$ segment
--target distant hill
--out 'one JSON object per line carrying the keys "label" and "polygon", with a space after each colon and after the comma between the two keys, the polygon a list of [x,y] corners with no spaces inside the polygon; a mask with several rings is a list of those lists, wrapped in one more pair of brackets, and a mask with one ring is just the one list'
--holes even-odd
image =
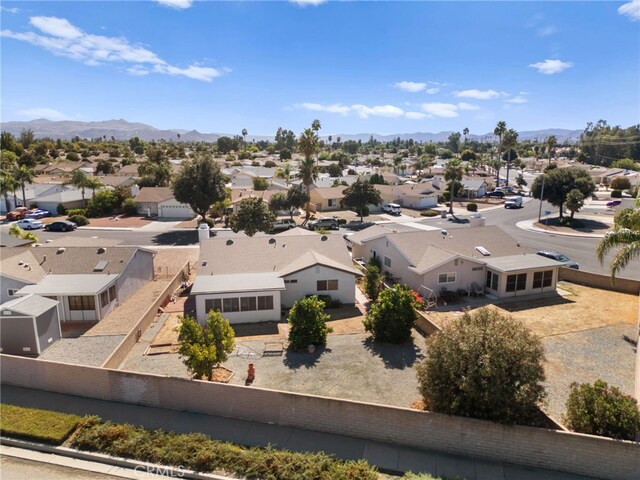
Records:
{"label": "distant hill", "polygon": [[[77,136],[81,138],[113,137],[118,140],[127,140],[136,136],[145,141],[155,140],[192,141],[204,141],[211,142],[215,141],[221,136],[231,136],[235,134],[211,133],[202,133],[195,130],[171,129],[163,130],[141,123],[133,123],[122,119],[91,122],[69,121],[52,121],[44,119],[38,119],[30,121],[12,121],[0,123],[1,131],[7,131],[17,136],[23,129],[31,129],[37,137],[45,137],[69,139]],[[413,139],[418,142],[445,142],[452,131],[445,131],[437,133],[421,132],[400,134],[382,135],[371,133],[347,134],[331,134],[334,141],[340,136],[341,141],[352,140],[367,142],[372,135],[376,140],[384,142],[392,140],[399,137],[403,140]],[[550,135],[556,135],[558,142],[576,142],[583,130],[555,129],[540,130],[519,132],[519,140],[537,140],[542,141]],[[481,135],[470,134],[467,138],[481,141],[494,138],[491,132]],[[249,135],[246,140],[273,140],[274,136],[254,136]],[[322,139],[326,140],[328,136],[323,135]]]}

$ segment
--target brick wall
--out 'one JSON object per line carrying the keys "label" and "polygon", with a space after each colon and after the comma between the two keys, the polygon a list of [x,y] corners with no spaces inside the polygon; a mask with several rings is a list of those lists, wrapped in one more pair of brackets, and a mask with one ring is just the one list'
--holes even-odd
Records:
{"label": "brick wall", "polygon": [[601,289],[610,290],[625,293],[637,294],[640,293],[640,280],[636,280],[621,278],[617,278],[614,285],[611,284],[611,276],[592,273],[584,271],[567,268],[559,268],[559,275],[560,280],[579,284]]}
{"label": "brick wall", "polygon": [[213,383],[59,363],[0,354],[0,379],[6,384],[102,399],[217,415],[259,422],[310,429],[474,457],[535,467],[551,469],[606,479],[629,480],[640,478],[640,443],[617,441],[605,438],[560,431],[517,426],[505,426],[485,421],[392,407],[248,387]]}

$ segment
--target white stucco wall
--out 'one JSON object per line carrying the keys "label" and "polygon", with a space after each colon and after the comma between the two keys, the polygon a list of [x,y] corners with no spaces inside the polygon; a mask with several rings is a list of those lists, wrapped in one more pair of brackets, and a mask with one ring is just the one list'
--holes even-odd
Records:
{"label": "white stucco wall", "polygon": [[158,216],[164,218],[168,218],[189,219],[195,217],[196,215],[189,205],[181,203],[174,199],[171,199],[164,202],[159,203],[157,207],[158,211]]}
{"label": "white stucco wall", "polygon": [[149,282],[153,280],[154,270],[153,259],[153,255],[147,251],[138,250],[120,275],[116,281],[117,297],[117,303],[121,304],[125,301],[139,289]]}
{"label": "white stucco wall", "polygon": [[[286,290],[282,294],[282,304],[287,307],[291,307],[295,301],[308,295],[330,295],[332,299],[338,300],[343,304],[355,304],[355,275],[350,273],[330,268],[323,266],[317,265],[284,277]],[[338,291],[317,291],[317,280],[338,280]],[[297,283],[287,283],[293,280],[297,280]]]}
{"label": "white stucco wall", "polygon": [[203,325],[208,312],[205,311],[205,301],[209,299],[219,299],[240,297],[273,295],[273,310],[265,310],[230,312],[222,312],[223,317],[228,320],[231,324],[252,323],[271,321],[279,321],[281,316],[281,299],[280,290],[270,291],[238,292],[219,294],[202,294],[196,296],[196,316],[198,321]]}

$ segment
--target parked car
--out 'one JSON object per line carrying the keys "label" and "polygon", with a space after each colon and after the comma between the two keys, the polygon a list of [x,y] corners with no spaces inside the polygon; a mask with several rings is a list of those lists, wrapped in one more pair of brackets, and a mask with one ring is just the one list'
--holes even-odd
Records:
{"label": "parked car", "polygon": [[356,221],[352,221],[345,224],[345,228],[350,230],[359,231],[374,225],[376,224],[373,222]]}
{"label": "parked car", "polygon": [[49,211],[36,208],[28,211],[25,216],[27,218],[39,219],[51,216],[51,214]]}
{"label": "parked car", "polygon": [[63,232],[77,230],[77,225],[73,222],[65,220],[60,220],[47,225],[44,228],[45,231],[61,231]]}
{"label": "parked car", "polygon": [[523,200],[522,196],[508,196],[510,197],[505,197],[505,201],[506,200],[504,205],[505,209],[514,209],[521,208],[523,205]]}
{"label": "parked car", "polygon": [[493,190],[495,191],[489,192],[484,196],[487,197],[502,198],[506,195],[505,194],[502,190]]}
{"label": "parked car", "polygon": [[573,269],[579,269],[579,265],[568,257],[558,252],[550,251],[546,251],[538,251],[537,254],[543,256],[547,258],[553,259],[562,263],[566,266]]}
{"label": "parked car", "polygon": [[285,231],[296,227],[296,224],[294,220],[290,219],[279,219],[281,220],[277,220],[273,223],[272,230],[272,231],[276,232]]}
{"label": "parked car", "polygon": [[621,205],[622,201],[623,200],[612,200],[608,202],[607,201],[606,205],[609,209],[610,208]]}
{"label": "parked car", "polygon": [[7,214],[6,219],[14,221],[15,220],[19,220],[25,218],[25,216],[29,209],[25,207],[17,207],[17,208]]}
{"label": "parked car", "polygon": [[338,230],[339,226],[339,221],[335,218],[323,218],[308,222],[307,226],[310,230],[325,229],[329,229]]}
{"label": "parked car", "polygon": [[30,230],[39,229],[43,227],[43,223],[41,221],[33,219],[27,218],[28,219],[23,219],[15,223],[15,225],[16,225],[22,229],[26,230]]}
{"label": "parked car", "polygon": [[393,203],[389,203],[385,205],[382,208],[383,211],[389,214],[396,215],[400,215],[401,213],[401,206],[397,204]]}

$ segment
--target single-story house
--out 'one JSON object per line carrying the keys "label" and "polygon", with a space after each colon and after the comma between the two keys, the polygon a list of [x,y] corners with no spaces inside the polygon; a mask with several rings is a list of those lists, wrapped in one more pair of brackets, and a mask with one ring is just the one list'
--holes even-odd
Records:
{"label": "single-story house", "polygon": [[317,212],[332,211],[341,209],[344,196],[343,192],[348,187],[344,186],[337,187],[315,187],[310,190],[310,196],[311,210]]}
{"label": "single-story house", "polygon": [[444,290],[456,291],[460,289],[469,292],[479,288],[498,298],[536,296],[555,292],[559,268],[563,266],[560,262],[537,255],[523,247],[520,243],[496,226],[473,227],[450,230],[389,232],[385,227],[373,226],[351,236],[353,258],[378,258],[383,272],[390,280],[407,285],[426,296],[432,291],[438,294]]}
{"label": "single-story house", "polygon": [[275,190],[263,190],[265,191],[254,190],[251,188],[232,188],[231,191],[231,208],[233,213],[236,213],[238,211],[241,201],[250,198],[261,198],[267,205],[270,199],[273,194],[280,193],[287,193]]}
{"label": "single-story house", "polygon": [[[85,189],[84,198],[80,189],[70,188],[58,192],[43,196],[37,197],[34,201],[40,209],[46,210],[56,216],[58,205],[62,204],[66,210],[84,208],[86,203],[92,196],[92,191],[88,189]],[[102,189],[98,189],[95,191],[99,191]]]}
{"label": "single-story house", "polygon": [[114,175],[119,176],[128,176],[137,177],[139,176],[138,171],[139,164],[135,163],[134,163],[127,165],[123,166],[118,170],[116,171]]}
{"label": "single-story house", "polygon": [[275,236],[266,236],[203,239],[200,244],[200,253],[197,276],[190,293],[195,297],[197,320],[203,323],[209,310],[219,310],[232,324],[280,320],[282,307],[289,308],[299,299],[311,295],[327,295],[343,304],[355,304],[355,279],[362,274],[354,268],[345,243],[340,235],[301,235],[292,230]]}
{"label": "single-story house", "polygon": [[379,192],[383,202],[380,207],[388,203],[395,203],[407,208],[420,209],[425,209],[437,206],[437,203],[439,191],[429,184],[422,184],[386,185],[374,185]]}
{"label": "single-story house", "polygon": [[[485,196],[487,192],[488,186],[485,177],[471,176],[463,176],[461,182],[463,186],[464,192],[464,196],[467,198],[481,198]],[[444,182],[444,179],[441,181]]]}
{"label": "single-story house", "polygon": [[178,202],[175,198],[172,189],[168,187],[143,187],[134,197],[138,213],[144,215],[152,217],[165,218],[187,219],[195,217],[195,213],[188,204]]}
{"label": "single-story house", "polygon": [[2,281],[2,299],[3,303],[16,297],[33,294],[47,297],[58,301],[58,315],[61,321],[98,321],[154,278],[153,251],[133,246],[110,246],[65,246],[25,248],[4,248],[0,250],[2,256],[0,277]]}
{"label": "single-story house", "polygon": [[318,188],[328,188],[333,186],[336,181],[343,186],[345,182],[349,186],[355,183],[359,179],[358,175],[343,175],[339,177],[332,177],[327,174],[321,174],[313,181],[313,185]]}
{"label": "single-story house", "polygon": [[[62,192],[68,189],[60,183],[55,184],[45,184],[35,183],[34,179],[34,183],[25,185],[25,189],[26,205],[23,205],[23,198],[20,186],[16,191],[14,196],[12,192],[8,194],[9,210],[10,211],[20,206],[29,206],[36,203],[40,207],[41,198],[45,198],[51,195]],[[0,201],[0,212],[5,213],[7,212],[7,207],[4,197]],[[37,180],[39,177],[35,177]]]}
{"label": "single-story house", "polygon": [[36,356],[42,353],[61,338],[61,331],[58,313],[58,301],[36,295],[26,295],[0,305],[0,350],[6,354]]}

